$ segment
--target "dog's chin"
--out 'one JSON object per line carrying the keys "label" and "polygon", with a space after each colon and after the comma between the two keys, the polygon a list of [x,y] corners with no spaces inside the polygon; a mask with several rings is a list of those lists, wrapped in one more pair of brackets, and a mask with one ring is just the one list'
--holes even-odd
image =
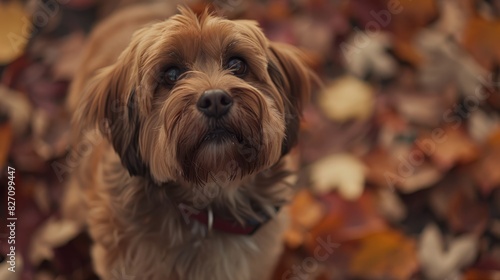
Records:
{"label": "dog's chin", "polygon": [[213,129],[202,136],[197,146],[192,148],[191,159],[183,164],[183,171],[184,179],[188,181],[201,184],[212,183],[225,184],[242,178],[255,172],[259,167],[258,150],[256,146],[244,141],[245,137],[241,137],[225,129]]}

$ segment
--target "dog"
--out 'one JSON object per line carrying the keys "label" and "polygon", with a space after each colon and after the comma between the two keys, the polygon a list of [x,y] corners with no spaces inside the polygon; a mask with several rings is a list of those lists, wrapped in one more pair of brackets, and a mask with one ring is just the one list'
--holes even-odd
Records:
{"label": "dog", "polygon": [[255,21],[223,19],[207,11],[197,14],[185,7],[178,8],[179,12],[164,20],[158,20],[169,11],[149,7],[139,11],[135,8],[120,12],[101,24],[91,36],[79,71],[72,86],[67,107],[73,111],[74,148],[84,150],[71,179],[70,188],[84,193],[72,197],[84,198],[84,210],[78,211],[85,220],[93,242],[92,256],[95,272],[103,279],[167,279],[171,280],[224,279],[255,280],[269,279],[282,251],[282,235],[286,227],[286,213],[281,209],[292,197],[294,192],[290,177],[293,154],[291,150],[297,142],[301,112],[310,95],[315,75],[307,65],[305,55],[293,46],[268,41]]}

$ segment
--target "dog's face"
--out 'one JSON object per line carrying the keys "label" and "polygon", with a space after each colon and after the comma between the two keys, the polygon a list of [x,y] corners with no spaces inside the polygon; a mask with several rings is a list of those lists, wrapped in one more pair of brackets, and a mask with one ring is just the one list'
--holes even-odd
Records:
{"label": "dog's face", "polygon": [[298,51],[288,46],[269,42],[254,21],[232,21],[205,14],[198,17],[188,9],[181,9],[181,13],[165,21],[142,29],[134,34],[132,41],[115,64],[103,70],[82,94],[80,108],[74,120],[83,129],[97,125],[109,138],[124,165],[132,175],[150,176],[157,182],[180,180],[202,184],[215,181],[232,181],[268,168],[277,162],[296,143],[301,105],[309,96],[311,73],[303,62]]}

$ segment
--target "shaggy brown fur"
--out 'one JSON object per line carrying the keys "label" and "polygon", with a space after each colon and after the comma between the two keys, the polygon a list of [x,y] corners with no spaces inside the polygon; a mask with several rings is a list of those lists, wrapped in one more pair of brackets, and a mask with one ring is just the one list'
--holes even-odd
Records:
{"label": "shaggy brown fur", "polygon": [[[123,36],[115,39],[109,27],[120,26],[119,13],[98,29],[87,49],[87,59],[97,57],[103,60],[83,68],[72,89],[69,106],[75,110],[74,125],[78,141],[89,143],[72,180],[72,189],[83,189],[86,195],[86,220],[94,242],[93,255],[95,269],[103,279],[196,279],[268,279],[281,250],[281,235],[286,225],[283,211],[275,213],[275,208],[291,199],[292,189],[285,179],[288,173],[285,166],[290,149],[296,142],[301,108],[310,93],[311,72],[303,63],[300,53],[292,47],[269,42],[254,21],[232,21],[213,16],[206,12],[199,16],[181,7],[180,13],[164,21],[147,26],[134,33],[130,43],[116,60],[96,46],[105,46],[107,41],[122,46]],[[184,205],[193,212],[213,209],[215,215],[230,216],[241,224],[250,219],[262,221],[262,211],[273,218],[252,235],[236,235],[214,230],[208,232],[206,225],[190,220],[182,210]],[[233,99],[233,105],[227,114],[219,118],[208,118],[195,106],[201,94],[208,89],[224,89]],[[231,57],[241,58],[248,66],[245,76],[236,76],[224,66]],[[173,66],[184,70],[177,83],[170,85],[164,83],[165,70]],[[138,29],[145,20],[122,17],[124,23],[136,20]],[[110,64],[92,78],[97,64]],[[222,129],[226,133],[213,141],[213,131]],[[155,9],[151,11],[151,21],[159,14]],[[98,133],[88,132],[97,127]]]}

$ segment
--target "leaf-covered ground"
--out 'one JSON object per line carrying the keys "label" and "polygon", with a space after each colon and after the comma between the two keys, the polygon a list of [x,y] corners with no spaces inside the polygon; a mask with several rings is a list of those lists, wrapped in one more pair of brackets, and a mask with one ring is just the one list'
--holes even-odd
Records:
{"label": "leaf-covered ground", "polygon": [[[270,39],[298,45],[305,50],[324,84],[315,94],[305,111],[299,150],[301,157],[300,191],[290,207],[291,225],[284,238],[285,250],[273,279],[372,279],[489,280],[500,278],[500,0],[287,0],[269,1],[217,0],[211,3],[215,11],[231,18],[257,19]],[[30,14],[49,13],[39,1],[27,1],[23,7],[15,1],[0,1],[0,147],[1,189],[7,190],[7,165],[15,168],[17,230],[16,235],[17,274],[7,272],[7,232],[5,228],[7,192],[1,191],[0,279],[95,279],[90,265],[88,236],[75,224],[60,220],[61,196],[68,175],[63,166],[67,163],[68,115],[62,106],[87,35],[97,21],[112,13],[120,4],[125,5],[138,0],[70,0],[66,1],[44,1],[57,4],[57,12],[48,16],[45,24],[35,23],[34,34],[29,33]],[[185,3],[200,12],[206,3],[192,0]]]}

